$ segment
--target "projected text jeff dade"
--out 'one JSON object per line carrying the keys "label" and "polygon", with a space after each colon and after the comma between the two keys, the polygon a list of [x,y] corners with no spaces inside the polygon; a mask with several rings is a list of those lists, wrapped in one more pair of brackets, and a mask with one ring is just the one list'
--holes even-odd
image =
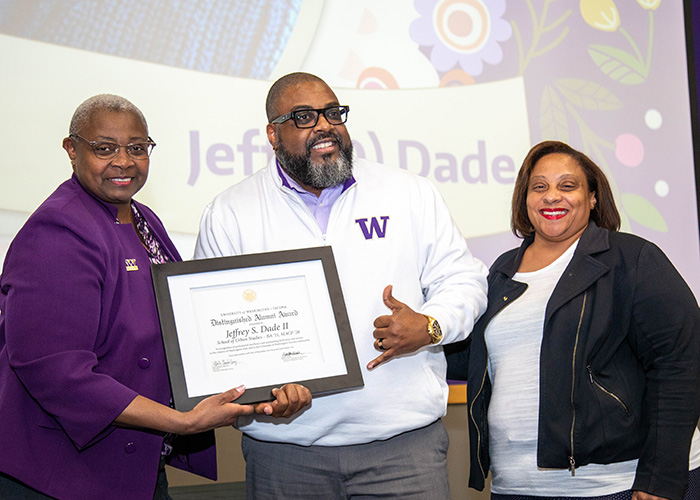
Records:
{"label": "projected text jeff dade", "polygon": [[[459,146],[465,149],[466,153],[460,154],[443,151],[432,151],[429,146],[417,140],[397,140],[392,144],[383,146],[374,132],[367,132],[371,147],[366,147],[363,141],[355,139],[353,145],[357,156],[406,169],[439,183],[453,183],[484,184],[492,182],[500,184],[511,184],[515,181],[516,167],[513,157],[503,154],[493,154],[484,140],[463,141]],[[265,137],[259,129],[248,129],[238,144],[220,143],[206,143],[201,139],[199,131],[189,131],[190,161],[190,171],[188,184],[193,187],[203,173],[202,167],[206,168],[206,173],[221,176],[249,176],[256,170],[264,167],[273,156],[273,151],[265,139],[264,144],[255,144],[254,142],[262,143]]]}

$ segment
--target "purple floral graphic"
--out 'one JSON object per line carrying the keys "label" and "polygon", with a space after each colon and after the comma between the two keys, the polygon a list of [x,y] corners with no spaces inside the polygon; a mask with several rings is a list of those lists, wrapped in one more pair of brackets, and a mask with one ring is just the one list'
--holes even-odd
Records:
{"label": "purple floral graphic", "polygon": [[512,30],[510,24],[500,17],[505,13],[506,4],[504,0],[491,0],[487,3],[482,0],[415,0],[414,5],[420,16],[409,27],[409,35],[418,45],[427,49],[431,63],[441,73],[459,66],[467,73],[473,76],[481,75],[484,63],[497,64],[504,58],[500,43],[511,38]]}

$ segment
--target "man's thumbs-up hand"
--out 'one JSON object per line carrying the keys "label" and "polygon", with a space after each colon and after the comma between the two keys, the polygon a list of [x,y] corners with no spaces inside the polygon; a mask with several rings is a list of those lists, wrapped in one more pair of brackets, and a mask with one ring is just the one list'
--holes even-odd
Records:
{"label": "man's thumbs-up hand", "polygon": [[373,360],[367,365],[367,369],[372,369],[396,356],[411,353],[424,346],[430,344],[431,338],[428,331],[428,319],[423,315],[416,312],[405,304],[393,297],[392,292],[394,288],[390,285],[383,290],[383,302],[392,314],[377,317],[374,322],[375,329],[373,335],[375,339],[374,345],[377,350],[382,351],[382,354]]}

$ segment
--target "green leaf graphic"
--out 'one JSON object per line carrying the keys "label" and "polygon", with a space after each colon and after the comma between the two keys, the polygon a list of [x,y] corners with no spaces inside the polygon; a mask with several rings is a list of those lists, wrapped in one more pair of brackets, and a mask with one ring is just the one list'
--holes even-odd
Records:
{"label": "green leaf graphic", "polygon": [[642,62],[626,51],[612,47],[601,45],[593,45],[589,47],[588,51],[594,61],[603,72],[613,80],[626,85],[636,85],[645,82],[648,75],[647,70]]}
{"label": "green leaf graphic", "polygon": [[631,193],[621,194],[622,206],[631,219],[640,224],[648,228],[664,233],[668,231],[668,227],[663,217],[656,207],[649,201],[640,195]]}
{"label": "green leaf graphic", "polygon": [[586,109],[606,111],[620,109],[622,106],[622,102],[603,86],[591,81],[579,79],[557,79],[556,84],[557,88],[562,94],[572,105]]}
{"label": "green leaf graphic", "polygon": [[540,108],[540,128],[542,140],[558,140],[567,143],[569,142],[569,134],[568,123],[563,103],[557,94],[551,86],[547,84],[543,92]]}

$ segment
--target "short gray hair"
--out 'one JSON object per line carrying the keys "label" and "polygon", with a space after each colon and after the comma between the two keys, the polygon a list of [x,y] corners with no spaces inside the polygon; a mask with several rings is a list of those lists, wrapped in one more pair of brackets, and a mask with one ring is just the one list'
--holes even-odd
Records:
{"label": "short gray hair", "polygon": [[100,94],[89,98],[77,107],[72,117],[69,128],[69,134],[79,134],[82,129],[87,125],[93,114],[100,111],[123,112],[131,113],[137,117],[142,123],[148,136],[148,126],[145,118],[141,110],[128,100],[120,96],[111,94]]}

